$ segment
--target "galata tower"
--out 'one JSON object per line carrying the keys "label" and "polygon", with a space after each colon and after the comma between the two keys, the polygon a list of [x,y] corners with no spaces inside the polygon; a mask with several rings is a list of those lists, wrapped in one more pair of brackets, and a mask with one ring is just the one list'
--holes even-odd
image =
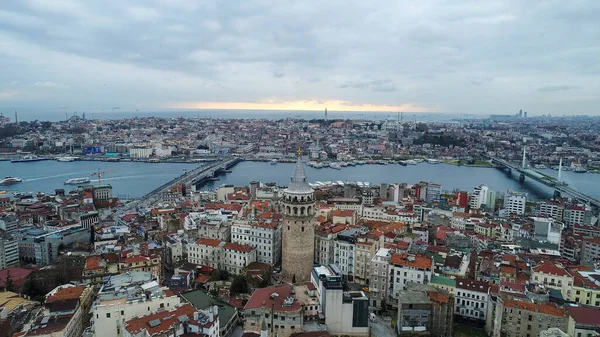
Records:
{"label": "galata tower", "polygon": [[314,191],[308,183],[303,164],[299,155],[289,186],[283,192],[281,204],[284,215],[282,234],[282,270],[285,276],[291,280],[294,279],[298,282],[303,281],[309,281],[313,266],[314,256],[314,227],[313,220],[315,213],[315,202]]}

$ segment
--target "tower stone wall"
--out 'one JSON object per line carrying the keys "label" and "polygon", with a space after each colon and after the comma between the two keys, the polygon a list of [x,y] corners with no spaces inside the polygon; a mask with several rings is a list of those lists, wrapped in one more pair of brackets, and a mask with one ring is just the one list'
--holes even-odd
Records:
{"label": "tower stone wall", "polygon": [[312,271],[314,258],[314,226],[315,204],[314,190],[308,185],[302,161],[299,158],[288,188],[283,191],[283,195],[280,201],[281,209],[284,216],[282,232],[282,270],[285,276],[291,279],[294,278],[297,282],[310,280],[310,276]]}

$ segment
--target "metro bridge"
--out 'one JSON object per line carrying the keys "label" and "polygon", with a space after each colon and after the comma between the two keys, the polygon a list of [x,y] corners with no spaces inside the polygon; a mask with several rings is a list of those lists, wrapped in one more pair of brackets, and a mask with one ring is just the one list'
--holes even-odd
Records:
{"label": "metro bridge", "polygon": [[540,172],[536,170],[526,167],[525,151],[524,150],[523,158],[523,162],[521,166],[516,165],[495,157],[489,157],[492,163],[501,169],[509,171],[507,172],[515,171],[519,172],[519,181],[522,182],[527,178],[531,179],[553,189],[555,196],[565,195],[581,201],[594,207],[600,210],[600,200],[591,197],[567,185],[567,183],[560,181],[560,177],[562,168],[559,168],[559,179]]}

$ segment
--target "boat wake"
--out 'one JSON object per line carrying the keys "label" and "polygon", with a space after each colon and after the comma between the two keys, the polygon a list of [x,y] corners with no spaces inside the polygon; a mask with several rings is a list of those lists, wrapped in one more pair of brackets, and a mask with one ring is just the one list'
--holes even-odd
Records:
{"label": "boat wake", "polygon": [[[172,176],[172,174],[150,174],[148,175],[139,175],[123,176],[107,178],[102,178],[101,181],[105,181],[120,180],[134,178],[144,178],[151,177]],[[91,181],[95,182],[99,181],[97,179],[92,179]]]}
{"label": "boat wake", "polygon": [[28,179],[24,179],[24,182],[30,182],[34,181],[50,179],[63,177],[80,175],[82,173],[80,172],[71,172],[73,173],[68,173],[57,175],[50,176],[36,177]]}

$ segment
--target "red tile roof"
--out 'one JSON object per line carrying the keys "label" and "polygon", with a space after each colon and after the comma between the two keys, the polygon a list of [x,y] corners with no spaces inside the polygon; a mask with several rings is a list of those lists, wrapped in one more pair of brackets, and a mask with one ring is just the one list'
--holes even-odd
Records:
{"label": "red tile roof", "polygon": [[557,266],[553,263],[549,261],[542,261],[542,262],[533,268],[533,272],[541,273],[550,275],[565,276],[571,276],[565,269]]}
{"label": "red tile roof", "polygon": [[249,252],[253,250],[253,248],[247,245],[240,244],[236,243],[225,243],[224,248],[227,249],[240,252]]}
{"label": "red tile roof", "polygon": [[569,314],[575,321],[575,322],[579,324],[592,325],[600,326],[600,309],[591,307],[569,306],[565,306],[566,310]]}
{"label": "red tile roof", "polygon": [[[179,317],[183,315],[187,316],[192,321],[195,309],[191,304],[185,304],[180,307],[171,311],[164,311],[130,320],[125,323],[125,329],[131,334],[137,335],[145,329],[151,337],[152,336],[168,331],[175,324],[179,324]],[[161,323],[153,327],[151,327],[149,323],[154,320],[157,320]]]}
{"label": "red tile roof", "polygon": [[352,210],[332,210],[331,212],[331,216],[334,217],[353,217],[355,212]]}
{"label": "red tile roof", "polygon": [[[271,309],[274,304],[274,310],[279,311],[300,311],[302,308],[301,304],[296,300],[289,306],[284,306],[284,300],[290,296],[292,286],[288,284],[284,284],[258,289],[256,289],[246,304],[244,310],[260,308],[264,308]],[[275,296],[271,295],[278,294]]]}
{"label": "red tile roof", "polygon": [[211,246],[216,247],[220,245],[222,241],[215,239],[203,238],[199,238],[195,243],[199,245]]}
{"label": "red tile roof", "polygon": [[432,263],[432,259],[428,257],[416,255],[410,255],[407,253],[398,253],[392,255],[390,259],[390,263],[399,266],[416,268],[423,269],[431,269]]}
{"label": "red tile roof", "polygon": [[85,290],[87,286],[78,286],[74,287],[71,287],[59,289],[55,294],[51,296],[46,299],[45,303],[52,303],[59,300],[79,299]]}
{"label": "red tile roof", "polygon": [[521,301],[508,299],[504,301],[504,308],[517,308],[521,310],[526,310],[532,312],[538,312],[554,316],[564,316],[565,314],[564,310],[555,306],[547,304],[545,305]]}
{"label": "red tile roof", "polygon": [[0,286],[5,288],[6,284],[7,275],[10,271],[11,280],[12,279],[15,287],[19,288],[24,285],[26,281],[28,276],[35,270],[31,269],[28,269],[17,267],[10,267],[6,269],[0,270]]}
{"label": "red tile roof", "polygon": [[484,293],[488,293],[489,285],[487,282],[473,280],[471,279],[461,278],[457,278],[456,281],[456,288]]}

